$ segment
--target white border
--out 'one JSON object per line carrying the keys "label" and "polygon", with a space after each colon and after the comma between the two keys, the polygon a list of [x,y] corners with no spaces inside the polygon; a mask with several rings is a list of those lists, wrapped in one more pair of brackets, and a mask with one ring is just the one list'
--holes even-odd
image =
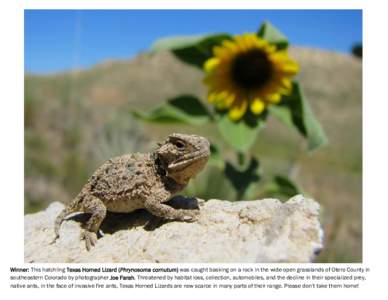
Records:
{"label": "white border", "polygon": [[183,1],[173,0],[166,0],[162,1],[158,0],[134,1],[126,0],[112,0],[108,1],[90,0],[59,0],[55,1],[49,0],[24,0],[23,4],[24,8],[40,8],[44,9],[49,8],[83,8],[106,9],[122,9],[126,8],[139,9],[254,9],[310,9],[353,9],[362,8],[365,4],[363,0],[328,0],[324,1],[320,0],[281,0],[261,1],[239,0],[241,1],[222,0],[224,1],[192,0]]}
{"label": "white border", "polygon": [[107,1],[77,0],[59,1],[35,1],[31,0],[2,2],[1,17],[1,73],[2,90],[1,126],[1,169],[0,176],[2,202],[1,227],[1,283],[4,288],[8,286],[8,266],[23,262],[23,104],[23,9],[114,9],[127,8],[143,9],[171,8],[252,9],[364,9],[364,46],[363,139],[364,153],[363,216],[364,232],[363,242],[364,248],[363,265],[371,267],[372,272],[361,290],[322,290],[312,291],[298,290],[294,291],[282,290],[275,292],[266,290],[230,291],[215,290],[195,291],[163,291],[159,290],[151,291],[138,290],[100,291],[98,295],[90,291],[51,291],[41,292],[15,290],[11,292],[34,298],[35,293],[43,299],[59,298],[67,299],[70,294],[96,299],[119,296],[135,298],[142,298],[148,295],[173,298],[178,297],[188,298],[201,296],[210,297],[215,295],[226,298],[239,296],[266,297],[270,296],[307,298],[313,296],[318,299],[330,296],[364,297],[373,292],[378,297],[385,294],[385,273],[387,245],[385,218],[387,214],[386,170],[388,166],[387,127],[388,100],[385,90],[387,77],[387,35],[384,28],[388,28],[386,12],[382,1],[328,0],[324,1],[298,0],[273,0],[260,3],[246,0],[234,1],[187,1],[144,1],[138,2],[121,0]]}

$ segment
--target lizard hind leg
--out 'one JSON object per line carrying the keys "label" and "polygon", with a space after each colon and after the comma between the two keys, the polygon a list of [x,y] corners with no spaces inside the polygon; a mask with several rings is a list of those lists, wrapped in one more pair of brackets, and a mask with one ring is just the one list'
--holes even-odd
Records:
{"label": "lizard hind leg", "polygon": [[100,227],[100,226],[106,215],[107,210],[105,204],[98,198],[92,195],[88,195],[83,202],[83,212],[92,214],[86,225],[86,229],[83,233],[83,239],[85,239],[86,247],[88,251],[96,244],[97,240],[97,233]]}

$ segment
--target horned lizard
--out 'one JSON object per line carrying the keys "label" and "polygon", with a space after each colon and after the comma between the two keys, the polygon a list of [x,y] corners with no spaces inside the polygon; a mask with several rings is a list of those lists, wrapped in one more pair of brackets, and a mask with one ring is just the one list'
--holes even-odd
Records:
{"label": "horned lizard", "polygon": [[59,236],[60,226],[66,216],[74,212],[81,212],[90,213],[91,216],[86,225],[86,229],[83,234],[88,251],[96,244],[98,230],[108,211],[129,213],[137,209],[144,208],[154,215],[165,219],[187,221],[195,221],[199,214],[199,210],[190,210],[176,209],[163,203],[167,201],[174,195],[186,187],[190,179],[202,170],[208,161],[210,154],[210,146],[206,138],[197,135],[171,134],[164,143],[158,143],[157,149],[151,153],[145,154],[140,153],[123,155],[109,160],[96,170],[81,191],[57,217],[55,223],[55,241]]}

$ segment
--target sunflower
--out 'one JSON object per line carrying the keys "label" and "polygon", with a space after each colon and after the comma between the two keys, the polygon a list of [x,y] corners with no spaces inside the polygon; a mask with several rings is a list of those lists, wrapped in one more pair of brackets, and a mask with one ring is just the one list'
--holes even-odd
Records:
{"label": "sunflower", "polygon": [[229,118],[235,121],[239,120],[246,113],[248,106],[253,113],[257,115],[261,114],[269,104],[274,104],[279,103],[283,95],[290,95],[292,88],[291,78],[298,73],[299,68],[296,62],[289,57],[286,49],[278,49],[267,41],[259,37],[255,34],[244,34],[235,36],[232,40],[224,40],[222,44],[213,48],[213,57],[209,58],[204,64],[204,68],[206,75],[203,82],[208,86],[208,99],[218,110],[228,110]]}

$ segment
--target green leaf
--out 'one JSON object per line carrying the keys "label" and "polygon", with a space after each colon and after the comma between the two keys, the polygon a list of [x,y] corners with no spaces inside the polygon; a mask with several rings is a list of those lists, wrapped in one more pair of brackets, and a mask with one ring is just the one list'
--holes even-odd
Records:
{"label": "green leaf", "polygon": [[264,22],[259,29],[258,33],[258,36],[268,41],[272,44],[276,45],[277,49],[284,49],[288,47],[288,41],[287,37],[269,22]]}
{"label": "green leaf", "polygon": [[132,114],[137,118],[145,121],[159,123],[180,123],[194,125],[201,125],[206,123],[210,121],[212,117],[210,113],[207,109],[196,97],[188,95],[184,95],[169,100],[161,106],[148,113],[141,112],[137,111],[132,111]]}
{"label": "green leaf", "polygon": [[212,143],[211,143],[210,147],[210,151],[211,153],[210,158],[208,164],[211,165],[215,166],[221,169],[224,169],[225,165],[225,161],[223,159],[219,149],[218,146]]}
{"label": "green leaf", "polygon": [[302,193],[301,189],[289,178],[285,176],[281,175],[275,175],[271,182],[268,183],[265,193],[267,197],[269,196],[276,197],[280,197],[282,196],[286,198],[285,200],[298,194]]}
{"label": "green leaf", "polygon": [[297,129],[303,136],[307,138],[309,151],[312,151],[328,143],[327,138],[319,122],[316,118],[303,94],[299,83],[293,81],[293,87],[292,94],[286,97],[283,97],[282,101],[277,105],[273,105],[269,107],[269,112],[282,122],[289,127]]}
{"label": "green leaf", "polygon": [[243,152],[247,151],[254,143],[257,137],[258,132],[265,126],[265,122],[267,114],[266,112],[259,116],[255,116],[248,110],[243,118],[237,122],[232,120],[228,117],[227,113],[219,113],[217,124],[220,131],[225,140],[232,146],[237,150]]}
{"label": "green leaf", "polygon": [[193,65],[202,69],[205,61],[213,56],[213,47],[221,44],[223,40],[232,38],[229,34],[216,34],[214,35],[190,36],[186,36],[166,38],[159,40],[152,46],[151,51],[156,52],[164,50],[168,50],[172,52],[175,56],[185,63]]}
{"label": "green leaf", "polygon": [[237,167],[226,161],[225,170],[225,175],[230,181],[232,185],[237,192],[237,200],[242,200],[246,197],[249,197],[249,195],[254,186],[259,182],[261,178],[259,162],[255,158],[251,158],[249,164],[245,167]]}

